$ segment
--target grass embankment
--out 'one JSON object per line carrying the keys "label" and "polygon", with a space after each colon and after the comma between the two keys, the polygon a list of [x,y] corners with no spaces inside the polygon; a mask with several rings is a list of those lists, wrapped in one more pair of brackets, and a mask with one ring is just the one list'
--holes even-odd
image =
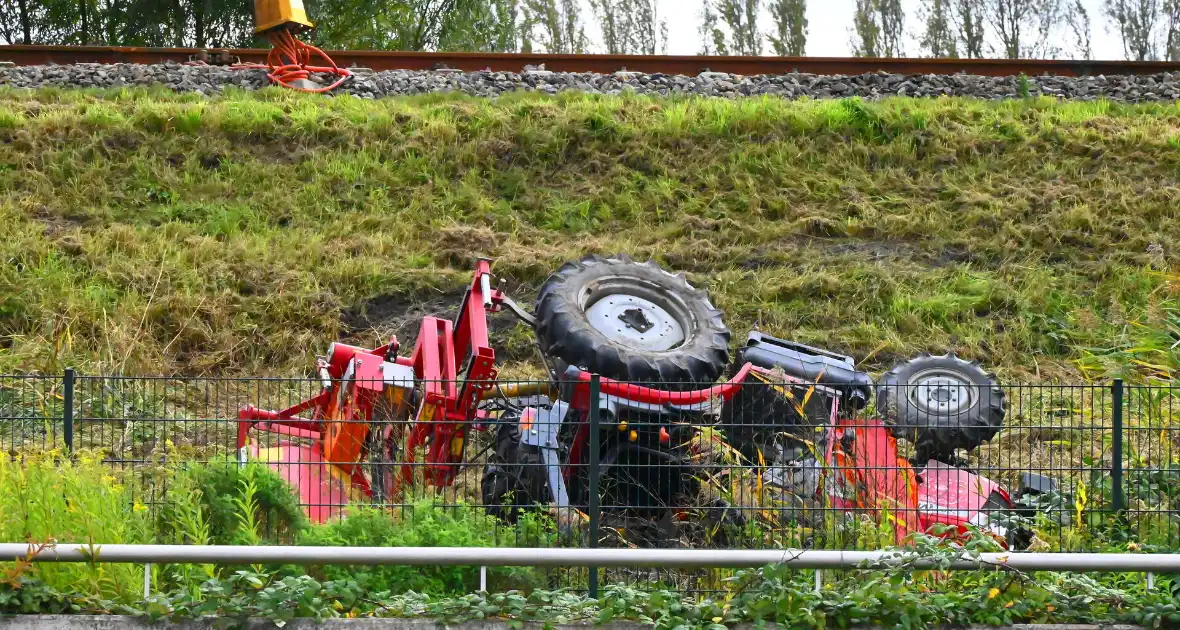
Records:
{"label": "grass embankment", "polygon": [[[951,349],[993,365],[1009,380],[1074,380],[1134,372],[1133,376],[1170,377],[1180,362],[1172,347],[1180,336],[1180,277],[1175,274],[1180,227],[1180,107],[1032,101],[919,100],[792,102],[775,99],[667,101],[642,98],[516,96],[493,101],[448,97],[366,101],[307,97],[273,90],[212,99],[139,91],[0,91],[0,288],[0,371],[79,368],[134,373],[305,373],[311,356],[339,337],[368,343],[395,330],[412,341],[417,316],[457,305],[475,254],[493,255],[515,294],[527,299],[552,268],[587,251],[652,256],[708,287],[738,336],[752,327],[851,353],[876,370],[917,352]],[[496,346],[509,361],[531,361],[530,337],[522,327],[495,327]]]}

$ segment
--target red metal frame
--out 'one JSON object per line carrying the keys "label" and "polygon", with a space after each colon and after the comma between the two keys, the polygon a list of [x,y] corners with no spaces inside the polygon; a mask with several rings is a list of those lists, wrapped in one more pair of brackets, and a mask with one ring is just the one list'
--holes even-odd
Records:
{"label": "red metal frame", "polygon": [[[744,380],[754,368],[753,364],[747,362],[731,379],[724,383],[704,389],[691,391],[670,391],[651,388],[639,385],[624,383],[600,376],[600,390],[603,394],[615,396],[642,403],[660,405],[668,404],[679,405],[688,405],[699,404],[715,398],[729,399],[740,389]],[[588,384],[593,377],[590,373],[582,371],[577,375],[580,382]],[[586,385],[581,385],[580,388],[586,388]]]}
{"label": "red metal frame", "polygon": [[[759,369],[747,362],[731,379],[724,383],[703,389],[685,392],[661,390],[638,385],[625,383],[603,377],[599,378],[601,394],[623,398],[636,402],[655,405],[691,405],[703,403],[715,398],[730,399],[742,387],[742,383],[752,370]],[[589,441],[589,422],[584,420],[580,425],[574,437],[569,454],[569,465],[564,472],[566,479],[570,477],[570,469],[584,463]],[[580,383],[575,387],[570,404],[573,409],[588,413],[590,405],[590,393],[589,384],[593,376],[590,372],[579,371],[577,377]]]}
{"label": "red metal frame", "polygon": [[[485,391],[493,387],[497,373],[494,350],[489,346],[487,313],[498,311],[505,295],[498,290],[484,296],[484,286],[490,286],[490,261],[482,258],[476,265],[471,282],[455,322],[435,317],[424,317],[411,357],[394,357],[396,364],[412,367],[423,393],[408,440],[402,472],[403,480],[412,484],[416,449],[426,449],[424,481],[436,485],[451,485],[460,463],[468,429],[476,415],[476,406]],[[339,453],[344,462],[326,456],[324,464],[340,466],[363,491],[370,490],[359,465],[359,448],[369,427],[362,421],[371,417],[373,403],[384,387],[381,364],[398,348],[396,338],[385,345],[371,350],[340,343],[332,344],[323,366],[333,386],[296,405],[279,411],[262,410],[249,405],[239,411],[238,449],[247,446],[250,430],[265,431],[288,437],[314,440],[321,454]],[[310,410],[311,418],[299,417]],[[460,381],[459,369],[466,370]]]}

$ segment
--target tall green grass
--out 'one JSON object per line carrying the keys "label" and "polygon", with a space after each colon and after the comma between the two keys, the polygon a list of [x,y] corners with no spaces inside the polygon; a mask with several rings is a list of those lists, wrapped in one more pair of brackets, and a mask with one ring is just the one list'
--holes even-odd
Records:
{"label": "tall green grass", "polygon": [[[146,506],[134,500],[135,495],[123,476],[91,454],[81,454],[73,461],[56,452],[38,454],[26,454],[16,458],[0,456],[0,538],[6,542],[26,541],[35,545],[54,542],[109,544],[154,543],[154,528]],[[45,583],[64,592],[89,594],[127,601],[142,595],[143,568],[125,564],[95,563],[43,563],[35,565],[35,571]]]}
{"label": "tall green grass", "polygon": [[[396,511],[350,506],[347,518],[316,526],[308,523],[291,488],[270,469],[256,462],[243,467],[227,460],[201,464],[180,463],[153,469],[124,470],[102,461],[97,453],[80,452],[71,458],[58,452],[28,453],[0,459],[0,542],[29,542],[33,547],[58,543],[94,544],[100,559],[104,544],[289,544],[341,546],[499,546],[556,544],[555,528],[546,516],[527,514],[512,528],[487,515],[482,508],[465,506],[461,501],[443,505],[440,497],[422,496]],[[449,567],[227,566],[172,564],[151,567],[154,592],[184,592],[202,598],[202,585],[211,578],[224,578],[243,568],[277,577],[309,573],[321,578],[356,581],[368,589],[401,592],[408,590],[434,594],[466,594],[479,588],[478,567]],[[0,581],[23,572],[62,592],[122,603],[143,601],[144,566],[98,562],[92,563],[36,563],[23,568],[0,562]],[[506,567],[489,570],[490,585],[498,589],[546,587],[551,576],[542,570]],[[148,495],[156,500],[145,505]]]}

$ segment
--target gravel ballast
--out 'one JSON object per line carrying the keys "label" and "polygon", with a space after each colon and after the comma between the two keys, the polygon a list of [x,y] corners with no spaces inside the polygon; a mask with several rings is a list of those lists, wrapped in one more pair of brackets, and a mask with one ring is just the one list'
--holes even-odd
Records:
{"label": "gravel ballast", "polygon": [[[693,76],[623,72],[611,74],[549,72],[542,69],[520,73],[487,71],[476,72],[395,70],[379,72],[360,72],[337,91],[367,98],[440,92],[456,92],[489,97],[522,90],[555,94],[564,91],[616,94],[626,91],[659,96],[690,94],[732,98],[769,94],[790,98],[807,97],[818,98],[910,96],[915,97],[956,96],[999,99],[1046,95],[1064,99],[1136,102],[1180,100],[1180,72],[1143,75],[1075,77],[1045,76],[1022,78],[969,75],[903,75],[880,72],[852,76],[796,74],[746,76],[708,72]],[[22,88],[51,87],[83,87],[100,88],[163,85],[175,91],[214,94],[226,88],[257,89],[269,84],[264,70],[168,63],[152,65],[122,64],[85,64],[13,67],[0,67],[0,85]]]}

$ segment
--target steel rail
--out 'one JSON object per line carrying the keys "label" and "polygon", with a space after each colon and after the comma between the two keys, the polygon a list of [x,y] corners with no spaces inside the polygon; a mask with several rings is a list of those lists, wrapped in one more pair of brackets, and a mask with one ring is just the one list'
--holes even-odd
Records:
{"label": "steel rail", "polygon": [[[1038,75],[1078,76],[1097,75],[1138,75],[1180,71],[1179,62],[1103,60],[953,59],[891,58],[690,56],[515,53],[455,53],[386,51],[327,51],[343,67],[364,67],[376,70],[425,70],[447,68],[466,71],[484,70],[522,72],[529,66],[541,66],[550,71],[609,73],[620,71],[692,75],[705,71],[723,72],[744,75],[781,74],[794,71],[822,75],[852,75],[882,71],[898,74],[952,74],[961,73],[993,76]],[[127,63],[144,64],[201,60],[208,62],[238,60],[247,63],[263,63],[268,49],[149,48],[145,47],[0,45],[0,61],[9,61],[19,66],[82,63]]]}
{"label": "steel rail", "polygon": [[689,568],[738,568],[780,564],[809,569],[835,569],[868,568],[888,562],[890,568],[900,563],[915,569],[1011,569],[1023,571],[1119,572],[1180,572],[1180,554],[1070,553],[983,553],[978,558],[962,557],[944,565],[941,559],[896,551],[652,549],[389,547],[130,545],[57,544],[43,549],[28,543],[0,543],[0,561],[146,563],[398,565],[503,566],[575,566]]}

